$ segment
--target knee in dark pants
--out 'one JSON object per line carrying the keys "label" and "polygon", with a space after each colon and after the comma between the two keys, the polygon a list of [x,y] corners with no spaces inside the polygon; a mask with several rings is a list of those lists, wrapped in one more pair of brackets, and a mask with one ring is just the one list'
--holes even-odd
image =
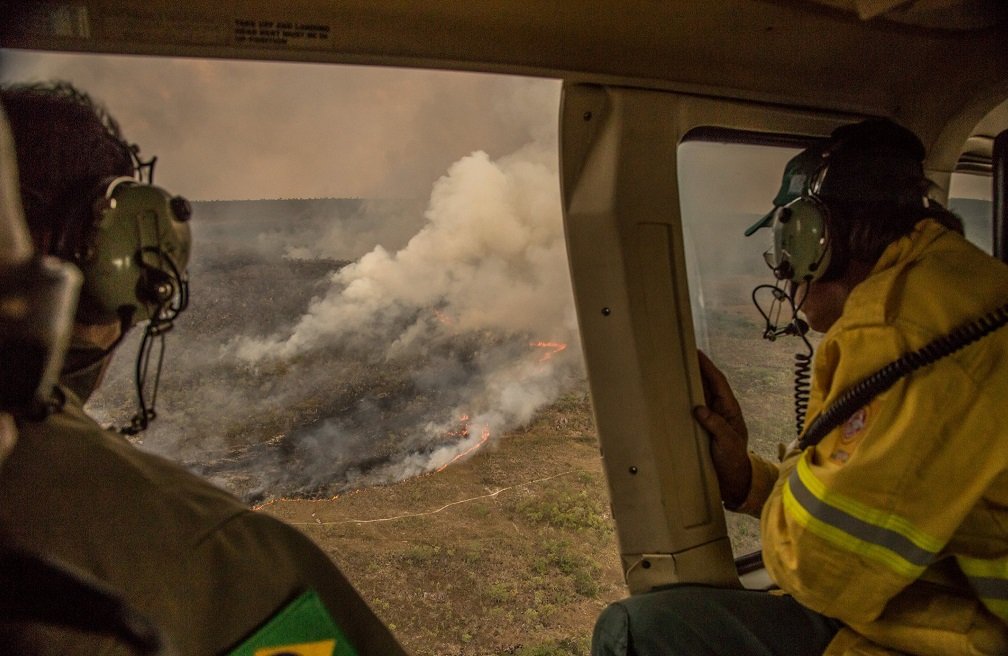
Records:
{"label": "knee in dark pants", "polygon": [[709,653],[692,651],[696,646],[692,627],[688,626],[692,618],[686,609],[696,603],[696,587],[682,586],[661,591],[633,596],[609,605],[600,615],[594,629],[592,643],[592,656],[672,656],[676,654]]}
{"label": "knee in dark pants", "polygon": [[607,607],[596,622],[592,644],[592,656],[773,656],[820,655],[840,626],[839,622],[805,608],[789,596],[744,590],[716,588],[692,585],[682,585],[624,599]]}
{"label": "knee in dark pants", "polygon": [[619,601],[606,607],[596,621],[592,638],[591,652],[592,656],[629,656],[628,643],[629,633],[627,612]]}

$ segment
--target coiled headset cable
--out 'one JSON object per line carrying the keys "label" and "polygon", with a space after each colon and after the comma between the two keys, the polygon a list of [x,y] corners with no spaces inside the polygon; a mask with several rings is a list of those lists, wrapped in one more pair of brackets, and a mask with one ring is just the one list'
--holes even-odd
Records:
{"label": "coiled headset cable", "polygon": [[813,349],[810,343],[803,333],[799,334],[807,347],[807,353],[794,353],[794,406],[796,426],[796,434],[800,435],[803,427],[809,403],[811,384],[811,369],[813,357]]}
{"label": "coiled headset cable", "polygon": [[897,381],[922,367],[926,366],[952,354],[994,332],[1008,323],[1008,303],[984,316],[958,327],[951,332],[935,339],[920,349],[907,354],[888,364],[851,387],[813,421],[806,432],[800,438],[798,444],[801,449],[818,444],[828,433],[845,421],[859,408],[863,407],[873,398],[893,386]]}
{"label": "coiled headset cable", "polygon": [[[794,353],[794,407],[796,427],[796,435],[801,433],[809,401],[813,348],[806,336],[809,329],[808,323],[798,317],[798,308],[788,292],[780,287],[782,280],[775,284],[765,284],[757,286],[752,293],[752,301],[766,322],[763,337],[769,341],[774,341],[780,336],[799,336],[808,350],[804,353]],[[772,297],[769,309],[765,311],[760,302],[760,294],[764,291],[769,291]],[[790,309],[790,317],[784,327],[780,327],[782,315],[785,305]]]}

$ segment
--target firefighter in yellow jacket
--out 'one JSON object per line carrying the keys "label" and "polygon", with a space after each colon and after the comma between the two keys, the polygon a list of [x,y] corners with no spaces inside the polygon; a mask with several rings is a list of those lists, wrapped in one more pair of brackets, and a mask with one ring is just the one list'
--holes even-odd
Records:
{"label": "firefighter in yellow jacket", "polygon": [[[788,163],[774,210],[749,229],[773,228],[775,246],[766,256],[778,279],[787,283],[774,298],[791,305],[791,327],[768,326],[768,330],[803,333],[809,327],[825,333],[816,351],[804,433],[775,464],[746,451],[748,429],[725,376],[701,353],[707,404],[694,412],[712,437],[712,456],[726,508],[760,517],[764,564],[784,595],[683,586],[635,597],[609,606],[596,625],[593,654],[1008,654],[1008,432],[1002,415],[1008,404],[1008,328],[997,330],[1008,314],[1008,267],[965,241],[958,219],[924,196],[923,147],[915,135],[887,120],[871,120],[841,128]],[[919,366],[902,368],[882,385],[874,373],[901,359]],[[853,401],[837,404],[853,388]]]}
{"label": "firefighter in yellow jacket", "polygon": [[[37,568],[38,581],[26,580],[25,572],[4,571],[4,580],[49,591],[24,603],[6,591],[0,614],[0,649],[9,654],[98,654],[151,653],[149,645],[170,645],[172,654],[292,654],[337,656],[402,654],[403,650],[324,552],[295,529],[267,515],[252,511],[237,499],[173,463],[135,448],[120,434],[103,429],[81,409],[89,394],[99,385],[110,356],[127,330],[139,323],[147,325],[144,341],[157,338],[186,306],[189,204],[142,178],[137,151],[123,140],[114,121],[84,94],[67,84],[6,87],[0,93],[15,145],[25,217],[36,251],[79,266],[84,278],[62,376],[43,408],[30,408],[16,416],[17,441],[0,470],[0,555],[17,554],[22,564],[32,562],[31,554],[58,563],[57,569]],[[163,637],[161,641],[127,641],[129,617],[146,617]],[[129,608],[127,615],[88,603],[98,598],[81,592],[94,586],[73,583],[93,581],[119,597],[118,609]],[[154,416],[150,398],[141,393],[134,430],[142,429]],[[0,414],[0,437],[12,434],[9,417]],[[41,575],[46,571],[62,571],[80,576]],[[19,372],[4,370],[5,382],[12,379]]]}

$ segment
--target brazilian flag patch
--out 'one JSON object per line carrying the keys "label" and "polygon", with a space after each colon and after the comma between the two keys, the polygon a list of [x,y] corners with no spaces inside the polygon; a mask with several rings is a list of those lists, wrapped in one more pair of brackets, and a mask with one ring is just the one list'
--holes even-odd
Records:
{"label": "brazilian flag patch", "polygon": [[283,608],[260,629],[231,652],[227,656],[359,656],[324,606],[314,590],[309,590]]}

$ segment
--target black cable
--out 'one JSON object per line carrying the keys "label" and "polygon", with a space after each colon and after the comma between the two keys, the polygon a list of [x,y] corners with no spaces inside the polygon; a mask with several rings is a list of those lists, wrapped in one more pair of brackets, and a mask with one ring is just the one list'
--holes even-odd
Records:
{"label": "black cable", "polygon": [[[165,349],[165,341],[164,332],[160,332],[155,336],[158,340],[158,360],[150,398],[150,419],[155,418],[156,414],[154,409],[156,404],[160,377],[163,365]],[[146,374],[146,364],[145,366],[145,376]]]}
{"label": "black cable", "polygon": [[[813,347],[806,337],[809,327],[807,323],[798,317],[799,306],[795,304],[792,295],[780,287],[783,282],[779,280],[776,284],[760,284],[752,291],[752,300],[765,321],[763,337],[770,341],[775,341],[780,336],[787,335],[800,337],[807,348],[807,352],[794,354],[794,406],[796,430],[797,435],[801,434],[809,401],[810,389],[811,367],[813,356]],[[773,297],[769,310],[765,311],[759,302],[758,293],[762,290],[769,290]],[[790,306],[791,316],[788,322],[783,328],[779,328],[781,315],[785,302]]]}
{"label": "black cable", "polygon": [[795,353],[794,358],[794,403],[796,434],[801,435],[809,402],[811,383],[811,365],[813,357],[810,345],[809,353]]}
{"label": "black cable", "polygon": [[[780,281],[776,284],[761,284],[754,288],[751,297],[754,304],[765,321],[763,337],[769,341],[775,341],[777,337],[784,335],[797,335],[800,329],[797,325],[797,310],[791,297],[787,292],[779,287]],[[771,292],[772,298],[769,309],[765,311],[761,305],[757,294],[765,289]],[[779,328],[780,320],[785,300],[791,308],[791,318],[784,328]]]}
{"label": "black cable", "polygon": [[[137,394],[139,409],[131,420],[130,425],[120,429],[121,434],[134,435],[146,429],[151,421],[157,417],[155,408],[157,392],[164,356],[164,335],[166,331],[162,325],[151,321],[145,329],[135,366],[135,387]],[[156,339],[159,343],[159,355],[153,383],[153,391],[149,405],[145,392],[150,360]]]}
{"label": "black cable", "polygon": [[798,442],[801,449],[816,445],[830,432],[876,396],[888,389],[899,380],[920,368],[952,354],[990,334],[1008,323],[1008,303],[978,319],[958,327],[951,332],[935,339],[920,349],[907,354],[888,364],[842,393],[835,402],[815,419]]}
{"label": "black cable", "polygon": [[[189,294],[187,277],[180,272],[171,258],[165,256],[159,248],[149,247],[143,251],[153,252],[161,258],[160,264],[168,269],[169,273],[165,274],[162,270],[157,270],[158,274],[166,276],[173,292],[156,309],[146,327],[137,356],[135,367],[135,384],[139,409],[127,426],[120,428],[120,434],[135,435],[145,430],[157,415],[155,407],[165,352],[165,335],[173,326],[173,322],[188,306]],[[152,384],[149,405],[145,392],[147,388],[147,380],[150,369],[150,361],[156,339],[158,343],[158,356]]]}

